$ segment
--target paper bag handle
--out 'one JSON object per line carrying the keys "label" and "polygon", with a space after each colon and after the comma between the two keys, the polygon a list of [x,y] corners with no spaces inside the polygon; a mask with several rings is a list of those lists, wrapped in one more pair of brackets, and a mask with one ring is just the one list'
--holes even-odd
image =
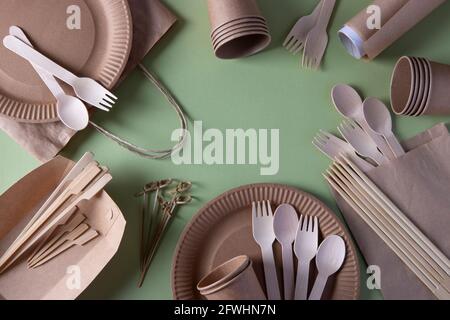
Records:
{"label": "paper bag handle", "polygon": [[185,141],[187,129],[187,124],[186,117],[181,107],[173,96],[163,84],[143,65],[139,64],[138,66],[148,80],[150,80],[166,98],[176,113],[180,121],[181,134],[179,140],[172,148],[163,150],[156,150],[143,148],[129,142],[123,138],[119,137],[101,126],[90,120],[89,124],[102,134],[115,142],[125,149],[142,157],[150,159],[164,159],[169,157],[174,152],[182,148]]}

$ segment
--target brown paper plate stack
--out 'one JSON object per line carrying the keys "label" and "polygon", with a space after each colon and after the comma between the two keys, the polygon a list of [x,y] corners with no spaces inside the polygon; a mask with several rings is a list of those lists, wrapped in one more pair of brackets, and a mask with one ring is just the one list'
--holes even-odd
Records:
{"label": "brown paper plate stack", "polygon": [[[260,248],[254,240],[252,234],[252,224],[251,205],[252,201],[269,200],[274,208],[283,203],[290,203],[299,213],[318,217],[320,228],[319,240],[327,236],[335,234],[340,236],[345,240],[347,253],[344,263],[340,271],[328,282],[323,299],[331,299],[344,300],[357,299],[359,295],[360,281],[359,267],[353,243],[346,229],[332,211],[310,194],[288,186],[273,184],[256,184],[240,187],[224,193],[204,206],[186,227],[179,241],[174,257],[172,273],[172,288],[174,298],[183,300],[204,299],[208,292],[204,287],[211,283],[217,286],[217,282],[213,281],[202,282],[199,289],[196,285],[209,274],[216,274],[215,269],[231,259],[241,255],[248,256],[258,279],[260,284],[246,280],[247,284],[253,283],[251,292],[258,292],[259,284],[265,288],[263,265]],[[281,246],[275,242],[274,250],[279,279],[282,279],[282,271]],[[234,291],[222,292],[220,298],[244,299],[248,297],[245,292],[238,292]],[[315,270],[311,275],[310,284],[314,281],[316,274]]]}
{"label": "brown paper plate stack", "polygon": [[223,59],[231,59],[248,56],[256,53],[262,50],[268,46],[271,40],[266,21],[257,5],[256,0],[208,0],[208,8],[211,25],[211,36],[214,52],[217,57]]}
{"label": "brown paper plate stack", "polygon": [[405,56],[400,58],[395,67],[391,81],[391,102],[393,110],[396,114],[412,116],[429,115],[446,115],[450,114],[450,66],[432,62],[424,58],[407,57]]}

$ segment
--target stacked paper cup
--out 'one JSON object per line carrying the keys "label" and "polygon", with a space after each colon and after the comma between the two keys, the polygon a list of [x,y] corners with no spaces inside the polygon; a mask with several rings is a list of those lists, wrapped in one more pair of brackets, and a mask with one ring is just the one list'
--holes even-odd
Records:
{"label": "stacked paper cup", "polygon": [[430,61],[424,58],[407,57],[405,56],[399,59],[394,69],[391,82],[391,102],[393,111],[397,114],[413,116],[428,115],[450,115],[450,66]]}
{"label": "stacked paper cup", "polygon": [[231,59],[248,56],[256,53],[267,47],[270,43],[271,39],[265,18],[262,15],[255,0],[208,0],[208,8],[211,25],[211,36],[214,52],[217,57],[223,59]]}

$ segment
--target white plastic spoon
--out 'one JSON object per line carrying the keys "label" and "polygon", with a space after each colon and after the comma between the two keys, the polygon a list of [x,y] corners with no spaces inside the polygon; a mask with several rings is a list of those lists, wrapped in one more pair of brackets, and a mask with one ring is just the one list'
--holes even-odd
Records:
{"label": "white plastic spoon", "polygon": [[342,84],[335,85],[332,90],[332,98],[334,106],[341,115],[356,122],[371,138],[386,158],[391,159],[395,158],[393,154],[386,142],[383,138],[375,133],[370,129],[364,116],[363,107],[365,103],[355,89],[348,85]]}
{"label": "white plastic spoon", "polygon": [[328,278],[340,269],[344,261],[346,252],[345,243],[343,239],[335,234],[327,237],[320,245],[316,256],[316,263],[318,271],[318,275],[316,279],[308,300],[320,300],[326,285]]}
{"label": "white plastic spoon", "polygon": [[281,204],[276,210],[274,216],[274,231],[276,238],[282,246],[283,274],[284,286],[284,300],[292,300],[294,295],[294,273],[293,250],[292,246],[295,239],[298,222],[298,216],[296,211],[290,204]]}
{"label": "white plastic spoon", "polygon": [[373,132],[382,136],[386,139],[387,143],[396,157],[397,158],[405,154],[404,150],[392,131],[392,120],[391,115],[388,109],[384,103],[379,100],[375,98],[369,98],[364,105],[364,115],[370,128]]}
{"label": "white plastic spoon", "polygon": [[[89,115],[86,107],[82,101],[75,97],[66,94],[53,76],[49,73],[36,65],[32,64],[35,70],[57,100],[57,113],[60,120],[68,127],[77,131],[84,129],[88,125],[89,119]],[[16,37],[28,45],[32,47],[31,43],[22,30],[19,27],[13,26],[9,29],[9,34]]]}

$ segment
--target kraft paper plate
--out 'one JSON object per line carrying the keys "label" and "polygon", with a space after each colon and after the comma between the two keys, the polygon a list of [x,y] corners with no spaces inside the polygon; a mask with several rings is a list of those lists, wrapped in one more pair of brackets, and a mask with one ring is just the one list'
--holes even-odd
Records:
{"label": "kraft paper plate", "polygon": [[[78,75],[90,77],[98,81],[108,88],[112,88],[119,78],[128,59],[132,40],[132,26],[131,15],[127,0],[110,0],[106,1],[90,0],[51,0],[41,1],[19,0],[2,0],[0,4],[0,39],[8,34],[10,25],[17,25],[23,29],[36,48],[60,64]],[[36,123],[57,121],[56,103],[54,98],[29,63],[17,56],[0,44],[0,113],[17,121]]]}
{"label": "kraft paper plate", "polygon": [[[172,289],[174,298],[183,300],[196,299],[203,299],[196,288],[198,282],[207,274],[217,266],[238,255],[248,255],[251,259],[260,283],[264,288],[264,279],[262,261],[260,250],[252,236],[251,211],[251,201],[266,200],[271,201],[274,211],[276,206],[282,203],[288,203],[294,206],[300,213],[319,217],[320,231],[320,240],[329,235],[335,234],[340,236],[345,240],[347,248],[347,255],[340,271],[334,278],[330,278],[323,299],[358,299],[360,290],[360,272],[354,246],[345,228],[332,211],[310,194],[288,186],[273,184],[255,184],[237,188],[227,192],[213,200],[203,207],[186,227],[178,243],[174,257],[172,273]],[[280,286],[282,286],[281,265],[281,249],[277,242],[274,246],[279,276]],[[315,261],[311,265],[311,284],[315,277]]]}

